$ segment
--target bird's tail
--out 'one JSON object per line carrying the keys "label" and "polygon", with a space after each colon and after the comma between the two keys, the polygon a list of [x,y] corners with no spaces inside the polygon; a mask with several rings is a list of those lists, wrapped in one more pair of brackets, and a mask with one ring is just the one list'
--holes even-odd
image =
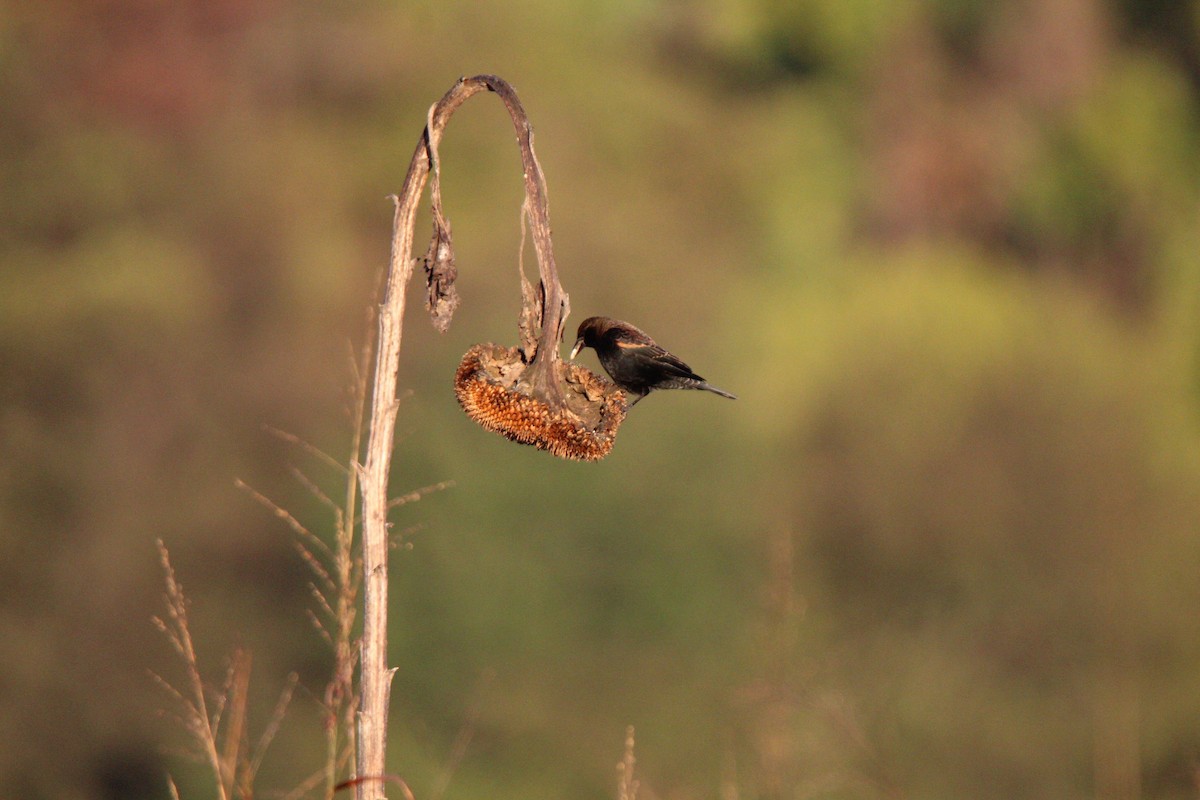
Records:
{"label": "bird's tail", "polygon": [[696,387],[697,389],[701,389],[709,391],[729,399],[738,399],[735,395],[711,385],[706,382],[700,382]]}

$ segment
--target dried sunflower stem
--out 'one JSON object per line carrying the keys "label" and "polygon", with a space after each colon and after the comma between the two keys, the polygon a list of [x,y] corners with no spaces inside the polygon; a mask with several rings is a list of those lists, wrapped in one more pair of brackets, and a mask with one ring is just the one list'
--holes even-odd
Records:
{"label": "dried sunflower stem", "polygon": [[[462,103],[482,90],[497,92],[511,114],[521,153],[527,200],[526,207],[541,276],[541,308],[534,318],[542,323],[532,369],[538,379],[534,384],[561,404],[562,390],[554,376],[563,324],[568,312],[568,298],[559,283],[552,253],[545,183],[532,146],[532,131],[524,111],[511,85],[496,76],[482,75],[460,80],[432,107],[399,195],[393,198],[395,211],[389,272],[378,320],[379,328],[367,449],[360,471],[362,492],[364,618],[361,645],[361,702],[358,715],[358,745],[356,770],[359,780],[385,774],[388,703],[393,669],[387,668],[387,627],[388,484],[397,410],[397,380],[407,284],[415,268],[412,253],[415,218],[422,192],[436,161],[437,147],[449,118]],[[440,211],[440,197],[435,196],[435,233],[430,255],[446,265],[449,283],[454,279],[449,240],[449,227]],[[383,796],[378,781],[366,780],[355,784],[359,800],[374,800]],[[446,302],[451,314],[456,300]]]}

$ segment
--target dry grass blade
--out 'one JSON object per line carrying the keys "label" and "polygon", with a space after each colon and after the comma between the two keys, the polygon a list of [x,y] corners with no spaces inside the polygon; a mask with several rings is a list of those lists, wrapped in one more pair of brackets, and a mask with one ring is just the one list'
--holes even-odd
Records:
{"label": "dry grass blade", "polygon": [[[194,716],[197,712],[190,702],[177,688],[164,678],[152,671],[147,672],[151,679],[156,683],[176,702],[183,707],[188,712],[189,716]],[[182,720],[182,718],[172,715],[175,718]]]}
{"label": "dry grass blade", "polygon": [[412,549],[413,544],[409,539],[415,534],[425,530],[426,525],[422,523],[418,523],[404,528],[397,531],[391,531],[389,535],[388,544],[389,549],[404,549],[408,550]]}
{"label": "dry grass blade", "polygon": [[185,656],[184,645],[175,632],[173,626],[157,616],[152,616],[151,621],[159,631],[163,634],[177,654],[183,657]]}
{"label": "dry grass blade", "polygon": [[321,638],[325,643],[332,647],[335,645],[332,636],[325,626],[320,620],[316,613],[311,609],[306,609],[306,615]]}
{"label": "dry grass blade", "polygon": [[[182,660],[189,687],[190,696],[184,704],[185,714],[183,719],[185,726],[200,747],[215,776],[218,800],[228,800],[227,779],[217,741],[216,726],[209,714],[205,687],[201,678],[187,619],[187,603],[182,587],[177,580],[164,543],[159,538],[156,542],[160,557],[166,588],[167,620],[157,619],[156,624],[163,631]],[[173,693],[182,697],[186,696],[184,692],[172,689]]]}
{"label": "dry grass blade", "polygon": [[318,551],[325,557],[332,557],[329,548],[322,540],[310,531],[289,512],[241,480],[235,478],[235,486],[249,494],[252,498],[270,511],[273,515],[282,520],[310,547]]}
{"label": "dry grass blade", "polygon": [[339,621],[336,613],[330,605],[324,593],[314,584],[309,584],[310,593],[319,607],[321,612],[331,620],[335,624]]}
{"label": "dry grass blade", "polygon": [[622,760],[617,766],[619,778],[618,783],[617,800],[636,800],[639,788],[639,781],[635,778],[634,771],[636,760],[634,753],[635,743],[634,729],[632,725],[627,727],[626,731],[624,755]]}
{"label": "dry grass blade", "polygon": [[[165,576],[167,609],[166,620],[157,619],[156,624],[168,637],[181,660],[187,677],[187,691],[181,690],[154,672],[149,675],[183,711],[182,715],[172,715],[198,746],[200,760],[207,762],[215,777],[218,799],[223,800],[238,797],[248,800],[254,796],[254,782],[267,749],[277,734],[298,682],[298,677],[293,673],[289,677],[265,729],[258,739],[252,752],[248,748],[248,713],[252,658],[248,650],[236,648],[228,662],[220,691],[211,691],[202,681],[190,633],[186,611],[187,602],[182,587],[176,579],[165,547],[160,540],[158,545]],[[168,777],[170,793],[178,798],[178,790]]]}
{"label": "dry grass blade", "polygon": [[337,592],[337,585],[325,565],[301,542],[297,540],[292,542],[293,548],[309,568],[320,585],[323,592],[331,594]]}
{"label": "dry grass blade", "polygon": [[266,752],[281,726],[292,699],[299,680],[297,673],[292,672],[289,676],[272,712],[267,725],[256,743],[246,769],[251,784],[256,776]]}
{"label": "dry grass blade", "polygon": [[453,480],[447,480],[422,487],[390,500],[388,504],[389,509],[401,506],[411,502],[415,502],[421,500],[426,495],[454,487],[455,483]]}
{"label": "dry grass blade", "polygon": [[252,794],[247,776],[239,769],[245,736],[248,703],[249,683],[252,665],[252,659],[247,650],[237,648],[231,657],[227,673],[226,688],[224,693],[229,711],[227,726],[223,736],[222,763],[223,770],[229,781],[231,795],[235,787],[239,796],[248,797]]}
{"label": "dry grass blade", "polygon": [[334,514],[336,518],[340,519],[342,509],[330,498],[305,474],[300,470],[294,467],[289,470],[293,477],[313,496]]}
{"label": "dry grass blade", "polygon": [[264,424],[263,429],[280,439],[284,441],[297,446],[340,473],[344,473],[348,471],[347,467],[325,452],[295,435]]}

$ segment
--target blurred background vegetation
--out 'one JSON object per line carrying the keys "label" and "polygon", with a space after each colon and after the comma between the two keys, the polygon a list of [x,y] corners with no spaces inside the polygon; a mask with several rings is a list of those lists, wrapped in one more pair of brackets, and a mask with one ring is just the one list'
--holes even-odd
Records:
{"label": "blurred background vegetation", "polygon": [[395,492],[450,479],[456,486],[398,510],[410,548],[394,553],[391,646],[395,677],[390,765],[422,799],[612,797],[626,724],[636,725],[643,798],[1196,798],[1200,789],[1200,4],[1197,0],[613,0],[585,3],[515,0],[494,11],[463,1],[332,4],[275,0],[49,0],[0,6],[0,795],[25,798],[164,798],[170,769],[186,798],[213,796],[204,772],[176,754],[184,742],[147,670],[180,674],[149,618],[162,610],[154,538],[164,538],[189,596],[202,663],[216,682],[233,647],[254,651],[252,726],[261,727],[289,671],[303,687],[264,766],[259,795],[296,786],[323,758],[316,709],[331,657],[308,621],[307,575],[284,526],[233,484],[240,478],[326,534],[329,514],[288,472],[298,466],[333,493],[340,478],[262,427],[286,429],[339,458],[349,457],[351,361],[388,252],[392,205],[429,106],[459,75],[493,71],[516,85],[532,119],[550,188],[558,261],[577,321],[596,312],[634,321],[741,400],[662,393],[637,406],[605,462],[569,464],[482,432],[458,410],[449,385],[460,355],[475,341],[516,342],[519,164],[502,104],[485,96],[466,105],[450,124],[442,153],[445,200],[455,230],[464,305],[446,336],[410,312],[404,348]]}

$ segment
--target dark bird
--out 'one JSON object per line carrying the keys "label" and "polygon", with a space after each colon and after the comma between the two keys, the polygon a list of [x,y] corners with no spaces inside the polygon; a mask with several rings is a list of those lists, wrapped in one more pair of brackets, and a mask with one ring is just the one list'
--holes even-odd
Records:
{"label": "dark bird", "polygon": [[636,396],[630,408],[653,390],[670,389],[687,389],[706,390],[730,399],[737,399],[734,395],[708,384],[685,363],[655,343],[647,334],[630,324],[605,317],[590,317],[580,324],[571,354],[571,360],[585,347],[594,347],[601,364],[612,379],[620,388]]}

